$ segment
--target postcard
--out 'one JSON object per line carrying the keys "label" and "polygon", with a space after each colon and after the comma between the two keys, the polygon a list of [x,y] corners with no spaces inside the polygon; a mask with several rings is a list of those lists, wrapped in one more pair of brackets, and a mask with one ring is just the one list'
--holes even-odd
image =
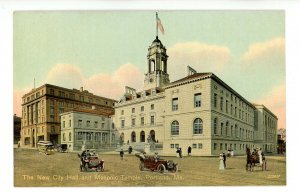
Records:
{"label": "postcard", "polygon": [[13,15],[13,60],[14,136],[14,187],[83,187],[202,186],[286,186],[286,181],[286,94],[285,35],[285,10],[196,10],[182,11],[178,10],[120,11],[113,10],[85,11],[15,11]]}

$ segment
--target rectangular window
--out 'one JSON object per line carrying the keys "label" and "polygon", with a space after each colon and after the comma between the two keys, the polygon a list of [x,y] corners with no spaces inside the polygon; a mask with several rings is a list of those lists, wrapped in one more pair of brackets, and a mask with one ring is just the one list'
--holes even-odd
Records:
{"label": "rectangular window", "polygon": [[192,148],[196,149],[197,148],[197,144],[193,144],[192,147]]}
{"label": "rectangular window", "polygon": [[52,89],[50,89],[50,95],[54,95],[54,90]]}
{"label": "rectangular window", "polygon": [[175,148],[174,144],[170,144],[170,146],[173,150],[174,146]]}
{"label": "rectangular window", "polygon": [[151,104],[151,110],[154,110],[154,104]]}
{"label": "rectangular window", "polygon": [[237,107],[235,107],[235,117],[237,117]]}
{"label": "rectangular window", "polygon": [[55,126],[51,126],[51,133],[55,133]]}
{"label": "rectangular window", "polygon": [[221,136],[223,133],[223,129],[224,123],[221,123]]}
{"label": "rectangular window", "polygon": [[213,145],[215,151],[216,149],[217,151],[217,143],[214,143],[214,147]]}
{"label": "rectangular window", "polygon": [[202,143],[198,143],[198,149],[202,149],[203,147]]}
{"label": "rectangular window", "polygon": [[214,94],[214,107],[217,108],[217,94]]}
{"label": "rectangular window", "polygon": [[225,150],[227,150],[228,146],[227,148],[227,143],[225,143]]}
{"label": "rectangular window", "polygon": [[104,123],[101,123],[101,128],[104,129],[105,125]]}
{"label": "rectangular window", "polygon": [[223,150],[223,145],[224,144],[220,143],[220,150]]}
{"label": "rectangular window", "polygon": [[54,115],[50,115],[50,122],[54,122]]}
{"label": "rectangular window", "polygon": [[121,110],[121,115],[124,115],[124,110]]}
{"label": "rectangular window", "polygon": [[54,100],[52,99],[50,99],[50,106],[54,106]]}
{"label": "rectangular window", "polygon": [[220,97],[220,110],[223,111],[223,97]]}
{"label": "rectangular window", "polygon": [[84,101],[84,96],[80,96],[80,101]]}
{"label": "rectangular window", "polygon": [[82,127],[82,120],[78,120],[78,127]]}
{"label": "rectangular window", "polygon": [[228,100],[226,100],[226,106],[225,104],[226,108],[226,113],[228,113]]}
{"label": "rectangular window", "polygon": [[121,128],[124,128],[125,126],[125,120],[121,120]]}
{"label": "rectangular window", "polygon": [[151,116],[151,125],[154,125],[155,120],[154,122],[154,116]]}
{"label": "rectangular window", "polygon": [[53,115],[54,113],[54,108],[52,106],[50,109],[50,115]]}
{"label": "rectangular window", "polygon": [[178,110],[178,98],[173,98],[172,101],[172,111],[174,111]]}
{"label": "rectangular window", "polygon": [[144,117],[141,117],[141,125],[144,125]]}
{"label": "rectangular window", "polygon": [[135,118],[133,118],[132,121],[131,125],[134,126],[135,126]]}
{"label": "rectangular window", "polygon": [[132,108],[132,113],[135,113],[135,108]]}
{"label": "rectangular window", "polygon": [[95,121],[94,124],[94,128],[98,128],[98,121]]}
{"label": "rectangular window", "polygon": [[63,128],[65,128],[65,121],[63,121]]}
{"label": "rectangular window", "polygon": [[71,127],[71,120],[69,120],[69,127]]}
{"label": "rectangular window", "polygon": [[194,97],[194,107],[201,107],[201,93],[197,93],[199,94],[195,94]]}
{"label": "rectangular window", "polygon": [[75,99],[75,95],[73,94],[69,94],[70,99],[74,99],[73,100]]}
{"label": "rectangular window", "polygon": [[145,111],[144,110],[144,106],[141,106],[141,112]]}
{"label": "rectangular window", "polygon": [[179,144],[175,144],[175,148],[179,148]]}

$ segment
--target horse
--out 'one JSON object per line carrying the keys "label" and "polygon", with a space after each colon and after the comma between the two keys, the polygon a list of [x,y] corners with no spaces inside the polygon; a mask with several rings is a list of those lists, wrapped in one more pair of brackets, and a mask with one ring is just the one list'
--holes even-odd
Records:
{"label": "horse", "polygon": [[[251,154],[251,152],[249,148],[246,148],[247,160],[246,167],[246,171],[248,171],[248,167],[250,167],[250,171],[253,171],[254,169],[255,164],[258,163],[258,164],[260,163],[258,154]],[[265,157],[262,156],[263,162],[261,166],[262,167],[262,171],[265,170],[266,170],[266,164]]]}

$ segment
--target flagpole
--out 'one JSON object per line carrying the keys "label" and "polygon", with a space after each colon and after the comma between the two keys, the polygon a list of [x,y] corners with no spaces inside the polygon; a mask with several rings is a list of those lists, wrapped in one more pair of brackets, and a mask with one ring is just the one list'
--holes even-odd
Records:
{"label": "flagpole", "polygon": [[156,12],[156,38],[158,38],[158,23],[157,25],[158,19],[158,12]]}

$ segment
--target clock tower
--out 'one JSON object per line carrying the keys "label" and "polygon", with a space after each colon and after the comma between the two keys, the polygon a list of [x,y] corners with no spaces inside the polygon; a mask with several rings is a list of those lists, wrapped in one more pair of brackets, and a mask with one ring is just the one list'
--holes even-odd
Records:
{"label": "clock tower", "polygon": [[148,53],[147,57],[148,63],[148,71],[145,75],[144,84],[144,90],[146,90],[158,87],[162,87],[170,83],[169,78],[169,76],[167,72],[167,62],[168,56],[166,53],[166,49],[158,38],[158,36],[156,36],[156,38],[148,49]]}

